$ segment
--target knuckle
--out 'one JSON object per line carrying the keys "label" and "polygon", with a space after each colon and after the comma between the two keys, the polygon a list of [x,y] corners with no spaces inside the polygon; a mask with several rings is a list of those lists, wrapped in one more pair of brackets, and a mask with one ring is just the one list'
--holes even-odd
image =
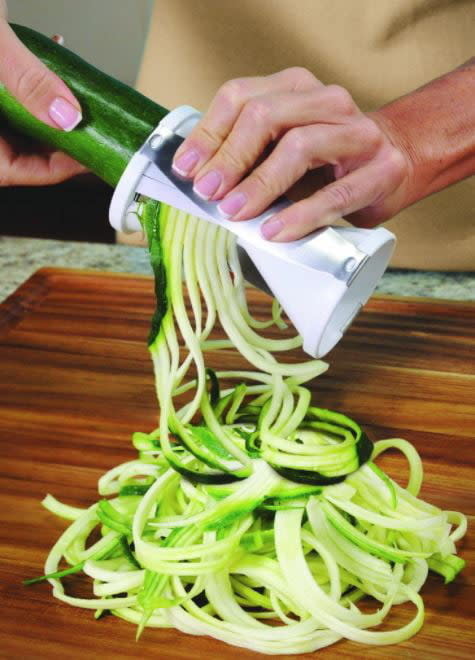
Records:
{"label": "knuckle", "polygon": [[340,113],[346,115],[353,115],[358,109],[350,93],[343,87],[339,85],[333,84],[326,87],[326,93],[330,97]]}
{"label": "knuckle", "polygon": [[303,130],[299,128],[293,128],[288,131],[283,137],[281,141],[282,147],[285,150],[287,150],[301,158],[305,156],[307,152],[307,141],[304,134]]}
{"label": "knuckle", "polygon": [[269,122],[271,113],[271,106],[266,100],[259,98],[248,100],[243,110],[243,114],[246,120],[251,122],[254,124],[261,124]]}
{"label": "knuckle", "polygon": [[47,88],[50,78],[50,73],[46,67],[25,68],[18,77],[16,85],[16,94],[23,104],[27,104],[42,94]]}
{"label": "knuckle", "polygon": [[222,100],[234,107],[239,101],[242,97],[245,91],[245,85],[246,87],[245,79],[240,78],[229,80],[222,85],[219,90],[217,96]]}
{"label": "knuckle", "polygon": [[327,187],[326,194],[328,200],[331,208],[338,211],[343,211],[351,207],[354,199],[354,195],[353,190],[350,185],[349,185],[343,181],[339,181]]}
{"label": "knuckle", "polygon": [[389,150],[387,157],[387,161],[389,170],[389,174],[393,176],[394,178],[399,179],[403,177],[405,172],[409,171],[410,167],[407,160],[401,151],[394,147]]}
{"label": "knuckle", "polygon": [[348,124],[348,139],[354,142],[356,141],[363,147],[365,154],[373,154],[380,149],[383,143],[383,135],[378,125],[371,118],[364,116],[355,121]]}
{"label": "knuckle", "polygon": [[298,66],[294,66],[286,69],[284,72],[294,84],[296,88],[309,86],[316,84],[317,80],[313,74],[309,70],[304,67]]}
{"label": "knuckle", "polygon": [[358,127],[362,139],[367,146],[373,149],[378,148],[382,144],[383,138],[382,132],[378,126],[374,121],[367,117],[363,117],[358,123]]}

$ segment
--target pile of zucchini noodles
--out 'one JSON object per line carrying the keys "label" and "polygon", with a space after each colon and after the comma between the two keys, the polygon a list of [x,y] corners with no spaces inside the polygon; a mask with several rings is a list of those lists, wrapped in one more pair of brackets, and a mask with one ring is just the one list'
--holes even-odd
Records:
{"label": "pile of zucchini noodles", "polygon": [[[420,630],[425,609],[419,592],[431,568],[451,582],[465,564],[456,554],[455,544],[466,532],[466,518],[458,512],[443,511],[417,498],[422,480],[422,466],[416,450],[403,439],[382,440],[373,445],[356,422],[343,415],[311,406],[309,390],[302,385],[322,373],[328,365],[316,359],[297,364],[278,361],[274,354],[300,346],[300,338],[265,339],[259,332],[271,325],[284,325],[275,302],[267,323],[250,317],[234,237],[222,229],[150,200],[139,209],[154,269],[157,303],[148,344],[154,365],[160,416],[159,427],[150,433],[136,432],[132,438],[139,457],[112,469],[98,481],[100,500],[84,511],[61,503],[49,494],[43,503],[49,510],[73,522],[54,545],[45,563],[45,575],[27,583],[49,579],[54,596],[70,605],[111,613],[138,625],[138,636],[145,626],[174,627],[188,634],[208,635],[231,644],[270,654],[307,653],[345,638],[368,644],[391,644],[404,641]],[[406,489],[397,484],[372,461],[389,447],[401,450],[408,460],[410,476]],[[205,368],[204,351],[235,348],[252,366],[253,370],[217,372]],[[60,578],[79,571],[92,579],[93,599],[67,596]],[[414,618],[397,630],[376,630],[394,605],[410,601],[415,609]],[[218,319],[229,339],[210,339],[210,334]],[[373,612],[357,607],[363,597],[372,596]],[[187,288],[191,313],[187,312],[182,284]]]}

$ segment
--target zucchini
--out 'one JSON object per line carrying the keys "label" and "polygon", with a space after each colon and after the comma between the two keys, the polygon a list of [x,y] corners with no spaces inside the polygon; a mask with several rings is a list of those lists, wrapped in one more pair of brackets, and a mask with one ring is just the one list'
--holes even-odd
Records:
{"label": "zucchini", "polygon": [[66,83],[82,105],[83,120],[75,130],[68,133],[49,126],[33,117],[0,83],[0,114],[18,131],[70,155],[112,186],[116,186],[128,162],[168,111],[147,97],[94,67],[66,48],[29,28],[12,24],[12,28],[25,46]]}

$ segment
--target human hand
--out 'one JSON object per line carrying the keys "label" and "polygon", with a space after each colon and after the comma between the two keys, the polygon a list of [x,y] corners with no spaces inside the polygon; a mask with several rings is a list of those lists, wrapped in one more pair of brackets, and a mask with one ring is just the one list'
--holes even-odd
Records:
{"label": "human hand", "polygon": [[219,207],[224,216],[234,220],[246,220],[261,213],[282,194],[287,193],[308,171],[311,194],[269,219],[262,227],[263,237],[280,241],[295,240],[342,217],[358,226],[371,227],[392,216],[404,207],[412,168],[410,157],[390,134],[389,125],[361,111],[346,90],[335,85],[326,86],[305,69],[291,68],[266,77],[245,78],[229,81],[219,90],[208,111],[177,152],[174,162],[175,171],[194,180],[195,191],[207,199],[221,200]]}
{"label": "human hand", "polygon": [[[72,130],[81,120],[81,110],[78,102],[65,84],[29,51],[18,39],[7,23],[7,10],[5,0],[0,0],[0,82],[36,117],[49,125],[62,130]],[[0,129],[0,186],[17,185],[45,185],[59,182],[76,174],[86,171],[84,167],[62,152],[48,149],[40,145],[34,145],[15,135],[2,125]]]}

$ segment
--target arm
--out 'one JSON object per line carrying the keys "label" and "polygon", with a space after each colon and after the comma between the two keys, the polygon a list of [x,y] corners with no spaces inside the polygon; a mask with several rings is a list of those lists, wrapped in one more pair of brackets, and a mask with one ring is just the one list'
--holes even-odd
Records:
{"label": "arm", "polygon": [[296,239],[343,216],[357,226],[370,227],[390,218],[412,203],[475,172],[475,77],[474,60],[470,61],[454,71],[372,113],[361,112],[345,89],[334,85],[326,86],[305,69],[293,68],[262,78],[248,78],[231,81],[221,88],[204,117],[177,153],[175,167],[179,173],[194,178],[196,191],[210,199],[218,200],[223,213],[234,220],[244,220],[259,214],[273,201],[309,173],[311,177],[310,194],[264,224],[263,233],[266,238],[285,241]]}

